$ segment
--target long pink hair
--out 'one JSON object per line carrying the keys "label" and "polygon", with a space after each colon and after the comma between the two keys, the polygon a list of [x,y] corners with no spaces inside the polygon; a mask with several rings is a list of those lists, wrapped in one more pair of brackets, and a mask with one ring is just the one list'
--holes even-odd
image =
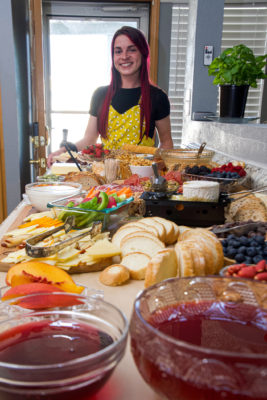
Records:
{"label": "long pink hair", "polygon": [[149,67],[149,46],[143,33],[138,29],[128,26],[124,26],[116,31],[113,37],[111,45],[112,66],[111,69],[111,82],[109,86],[100,112],[98,116],[98,127],[100,135],[105,139],[107,136],[107,131],[109,107],[113,97],[117,91],[121,88],[121,78],[120,74],[116,69],[114,65],[114,47],[115,39],[120,35],[125,35],[133,42],[140,52],[142,56],[142,61],[140,70],[141,92],[141,101],[140,106],[141,110],[140,117],[140,141],[142,138],[142,133],[143,123],[145,119],[146,128],[145,133],[147,137],[149,133],[151,107],[150,90]]}

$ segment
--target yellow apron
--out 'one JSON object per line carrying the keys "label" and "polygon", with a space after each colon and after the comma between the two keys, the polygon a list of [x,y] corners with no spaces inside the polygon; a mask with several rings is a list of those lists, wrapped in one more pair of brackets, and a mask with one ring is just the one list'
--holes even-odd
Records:
{"label": "yellow apron", "polygon": [[[108,123],[107,139],[101,138],[105,149],[116,149],[120,148],[124,144],[138,144],[146,146],[154,146],[154,139],[149,137],[147,138],[145,134],[140,143],[140,104],[134,106],[122,114],[118,113],[111,104],[109,108]],[[145,120],[143,126],[143,133],[145,129]]]}

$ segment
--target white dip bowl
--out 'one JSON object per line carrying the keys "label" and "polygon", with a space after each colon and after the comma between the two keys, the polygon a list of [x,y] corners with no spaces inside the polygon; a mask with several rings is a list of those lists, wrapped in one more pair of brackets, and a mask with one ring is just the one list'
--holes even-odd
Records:
{"label": "white dip bowl", "polygon": [[47,203],[55,200],[63,198],[69,196],[75,195],[80,193],[82,189],[82,185],[78,183],[64,182],[50,182],[44,183],[37,182],[33,183],[25,185],[25,191],[31,204],[35,207],[37,211],[48,211]]}

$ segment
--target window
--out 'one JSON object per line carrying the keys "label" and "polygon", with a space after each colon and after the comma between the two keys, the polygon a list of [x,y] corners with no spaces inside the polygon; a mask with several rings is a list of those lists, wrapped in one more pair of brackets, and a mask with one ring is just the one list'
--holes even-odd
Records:
{"label": "window", "polygon": [[[258,4],[252,5],[225,6],[224,15],[222,41],[221,49],[222,51],[227,48],[241,43],[251,48],[256,56],[267,53],[267,5],[265,6]],[[245,117],[260,116],[264,80],[258,80],[258,88],[250,88],[246,105]]]}
{"label": "window", "polygon": [[[181,143],[182,130],[183,124],[184,90],[186,59],[187,39],[187,35],[189,8],[186,2],[183,4],[173,4],[172,11],[172,22],[169,79],[169,97],[171,104],[171,126],[174,146],[179,147]],[[222,51],[229,47],[242,43],[251,48],[256,55],[262,55],[267,53],[267,3],[254,3],[250,3],[234,5],[225,4],[224,11],[224,17],[221,49]],[[249,88],[245,117],[259,116],[262,104],[263,80],[258,80],[258,88]]]}
{"label": "window", "polygon": [[171,112],[170,116],[171,122],[171,128],[174,147],[180,147],[181,142],[183,119],[184,95],[185,70],[186,64],[187,38],[187,30],[189,11],[189,7],[185,5],[173,5],[172,12],[172,27],[171,40],[170,61],[169,84],[169,89],[168,94],[171,105]]}

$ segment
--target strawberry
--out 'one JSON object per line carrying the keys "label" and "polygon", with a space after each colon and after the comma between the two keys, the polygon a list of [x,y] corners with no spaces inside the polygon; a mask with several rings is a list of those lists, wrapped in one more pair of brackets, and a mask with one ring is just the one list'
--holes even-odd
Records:
{"label": "strawberry", "polygon": [[262,273],[258,273],[254,278],[256,280],[263,281],[267,281],[267,272],[260,272]]}
{"label": "strawberry", "polygon": [[238,276],[240,277],[247,278],[254,278],[255,274],[256,276],[256,271],[254,266],[249,266],[241,268],[238,272]]}

